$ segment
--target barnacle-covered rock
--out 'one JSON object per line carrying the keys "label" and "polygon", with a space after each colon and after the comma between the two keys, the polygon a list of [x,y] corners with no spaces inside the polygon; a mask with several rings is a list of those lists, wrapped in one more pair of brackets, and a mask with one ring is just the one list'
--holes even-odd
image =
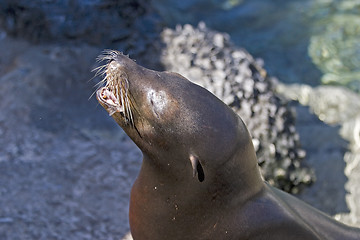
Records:
{"label": "barnacle-covered rock", "polygon": [[227,34],[217,32],[207,29],[204,23],[200,23],[196,29],[190,25],[177,26],[175,30],[165,29],[162,34],[162,39],[166,46],[163,52],[162,61],[167,70],[178,72],[200,85],[208,89],[228,105],[232,107],[234,111],[240,115],[247,125],[249,130],[253,137],[253,141],[264,178],[271,184],[289,192],[296,193],[304,186],[312,183],[315,179],[313,171],[304,165],[305,151],[301,148],[298,134],[295,128],[295,118],[293,110],[278,96],[274,92],[274,85],[276,79],[269,77],[262,67],[262,61],[254,59],[248,52],[233,45]]}

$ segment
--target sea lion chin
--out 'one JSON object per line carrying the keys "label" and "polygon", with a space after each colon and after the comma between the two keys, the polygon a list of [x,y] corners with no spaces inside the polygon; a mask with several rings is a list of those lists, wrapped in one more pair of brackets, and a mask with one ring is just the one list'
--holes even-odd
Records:
{"label": "sea lion chin", "polygon": [[128,57],[117,51],[107,51],[99,58],[107,63],[99,69],[105,76],[103,82],[105,86],[99,89],[96,94],[98,101],[143,152],[143,160],[141,170],[132,188],[129,215],[131,232],[135,240],[190,239],[360,239],[360,231],[337,222],[324,214],[288,194],[269,186],[263,182],[257,164],[256,154],[248,131],[242,120],[226,105],[208,91],[176,73],[152,71],[137,64]]}

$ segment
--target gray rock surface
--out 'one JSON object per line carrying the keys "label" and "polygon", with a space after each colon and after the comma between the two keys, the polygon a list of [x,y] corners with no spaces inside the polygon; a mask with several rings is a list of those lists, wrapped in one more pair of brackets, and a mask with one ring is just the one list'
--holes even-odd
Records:
{"label": "gray rock surface", "polygon": [[131,186],[140,166],[141,154],[136,147],[97,104],[95,99],[88,100],[93,90],[94,83],[88,81],[93,76],[91,72],[95,57],[102,51],[86,46],[69,47],[54,45],[35,46],[28,43],[10,38],[0,39],[0,51],[4,53],[0,57],[0,99],[0,110],[0,239],[8,240],[19,239],[71,239],[75,240],[88,239],[118,239],[128,231],[128,199]]}
{"label": "gray rock surface", "polygon": [[143,61],[139,56],[146,54],[150,54],[159,47],[155,44],[158,40],[162,25],[162,21],[153,9],[152,4],[146,0],[124,0],[120,1],[104,0],[75,0],[69,1],[29,0],[2,0],[0,3],[0,27],[6,31],[10,36],[21,37],[36,43],[53,42],[71,42],[72,44],[83,43],[109,48],[120,49],[136,58],[143,64],[153,67],[160,67],[153,64],[157,54],[152,54],[152,60],[148,62]]}
{"label": "gray rock surface", "polygon": [[53,41],[66,40],[75,40],[98,45],[102,45],[117,42],[124,42],[125,39],[133,38],[137,40],[133,47],[139,49],[145,46],[139,46],[140,36],[148,38],[157,34],[157,24],[159,20],[148,1],[142,0],[127,0],[119,1],[89,0],[59,1],[37,0],[28,1],[26,0],[3,0],[0,4],[0,26],[13,36],[22,37],[35,42]]}

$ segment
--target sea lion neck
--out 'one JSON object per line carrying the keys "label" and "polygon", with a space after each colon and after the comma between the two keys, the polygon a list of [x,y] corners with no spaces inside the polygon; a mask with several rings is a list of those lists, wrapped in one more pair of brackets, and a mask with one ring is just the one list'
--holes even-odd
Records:
{"label": "sea lion neck", "polygon": [[[142,192],[146,189],[159,190],[165,188],[168,196],[175,196],[183,202],[194,200],[183,194],[189,191],[196,193],[196,198],[207,199],[200,201],[202,205],[208,204],[209,206],[215,204],[221,198],[222,203],[227,202],[229,203],[221,206],[233,206],[244,203],[250,198],[260,192],[263,187],[263,182],[258,167],[255,153],[250,136],[241,119],[237,117],[240,131],[234,129],[237,133],[237,141],[232,144],[236,146],[233,151],[229,151],[229,157],[219,159],[216,155],[212,158],[209,154],[201,166],[204,172],[204,181],[200,182],[196,176],[194,176],[191,162],[188,157],[188,149],[177,148],[177,152],[171,152],[170,154],[159,152],[155,154],[148,154],[143,152],[143,158],[141,170],[134,186],[134,191]],[[207,198],[210,193],[212,198]],[[200,159],[204,155],[198,155]],[[227,147],[232,148],[229,144]]]}
{"label": "sea lion neck", "polygon": [[[199,182],[197,178],[193,177],[190,165],[181,166],[172,164],[164,166],[159,166],[155,160],[145,155],[143,158],[141,169],[134,185],[132,192],[139,196],[146,197],[147,201],[162,202],[166,202],[168,198],[173,198],[182,203],[182,207],[189,206],[192,208],[208,206],[215,206],[219,204],[218,209],[226,211],[236,206],[245,204],[250,198],[258,194],[264,186],[262,181],[256,164],[249,167],[239,168],[236,166],[242,164],[236,159],[232,159],[227,162],[216,170],[208,169],[209,166],[204,166],[205,178],[204,182]],[[133,200],[140,202],[142,200]]]}

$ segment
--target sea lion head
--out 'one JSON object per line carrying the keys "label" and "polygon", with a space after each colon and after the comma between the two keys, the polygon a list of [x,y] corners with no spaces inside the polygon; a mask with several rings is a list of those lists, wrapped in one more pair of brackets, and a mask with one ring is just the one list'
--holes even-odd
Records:
{"label": "sea lion head", "polygon": [[[176,174],[181,169],[192,166],[189,170],[190,174],[197,175],[200,182],[205,180],[207,174],[222,166],[236,155],[256,161],[255,154],[249,134],[242,120],[226,105],[205,89],[191,82],[179,74],[168,72],[159,72],[147,69],[137,64],[128,57],[117,51],[108,51],[99,58],[106,61],[102,71],[105,76],[104,80],[105,86],[99,89],[96,94],[98,101],[123,129],[142,151],[145,156],[153,160],[161,168],[172,166],[168,171],[172,174]],[[231,163],[229,167],[236,163]]]}

